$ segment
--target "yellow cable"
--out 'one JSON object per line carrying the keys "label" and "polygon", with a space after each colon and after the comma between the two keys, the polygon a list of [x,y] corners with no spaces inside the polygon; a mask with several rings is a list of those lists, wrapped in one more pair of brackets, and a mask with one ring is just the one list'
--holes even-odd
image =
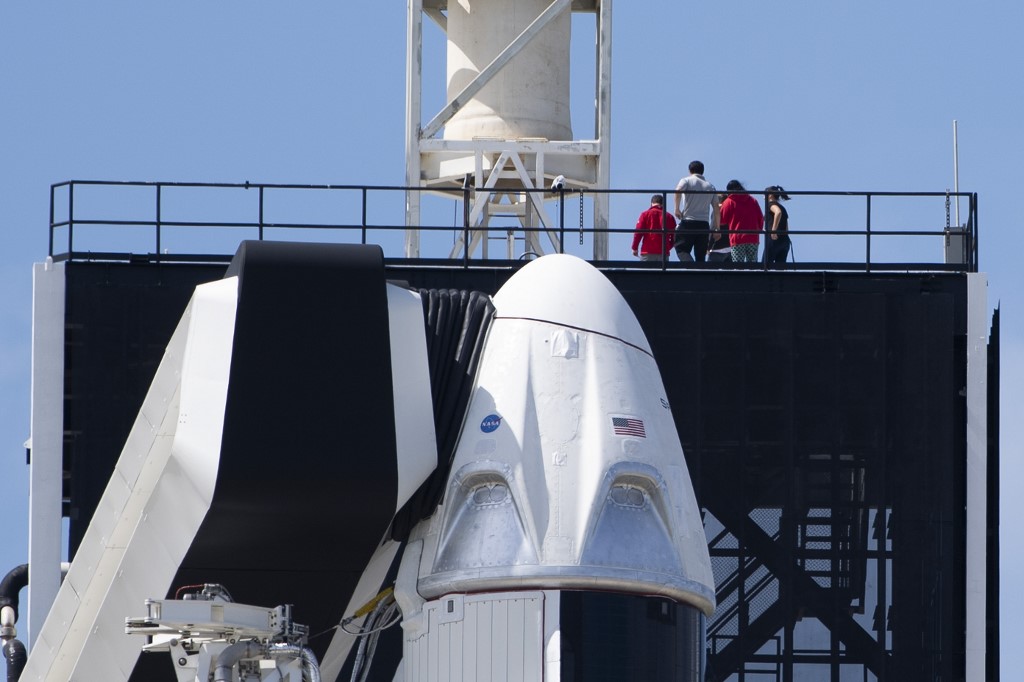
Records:
{"label": "yellow cable", "polygon": [[357,610],[350,618],[347,618],[345,622],[350,622],[356,618],[358,618],[367,614],[373,610],[379,602],[393,594],[393,587],[388,587],[381,592]]}

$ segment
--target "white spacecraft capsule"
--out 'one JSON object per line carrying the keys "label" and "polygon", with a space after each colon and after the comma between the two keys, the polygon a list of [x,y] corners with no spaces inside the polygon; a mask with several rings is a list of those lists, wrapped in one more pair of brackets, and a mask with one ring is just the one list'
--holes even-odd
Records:
{"label": "white spacecraft capsule", "polygon": [[[541,648],[536,677],[526,673],[521,679],[570,679],[566,663],[566,609],[574,610],[578,622],[610,607],[570,605],[565,594],[622,595],[634,604],[656,602],[684,610],[697,622],[714,611],[714,584],[701,517],[659,371],[643,331],[625,300],[603,274],[584,261],[568,255],[548,255],[528,264],[502,287],[493,300],[496,309],[442,504],[414,536],[396,587],[405,617],[407,679],[420,679],[419,664],[440,655],[453,670],[469,664],[447,658],[434,640],[459,641],[458,651],[473,650],[491,660],[530,660],[529,650]],[[681,637],[691,649],[686,664],[694,675],[670,679],[697,679],[703,645],[701,623]],[[407,588],[411,561],[417,565],[416,596]],[[501,643],[494,646],[493,627],[501,631]],[[587,637],[578,626],[573,635],[577,640]]]}
{"label": "white spacecraft capsule", "polygon": [[714,587],[703,526],[659,370],[641,327],[623,297],[601,273],[583,260],[567,255],[550,255],[532,262],[510,279],[494,297],[496,312],[484,350],[475,389],[452,466],[446,495],[424,544],[425,558],[418,591],[425,596],[515,588],[594,589],[660,595],[696,606],[709,615],[714,610]]}

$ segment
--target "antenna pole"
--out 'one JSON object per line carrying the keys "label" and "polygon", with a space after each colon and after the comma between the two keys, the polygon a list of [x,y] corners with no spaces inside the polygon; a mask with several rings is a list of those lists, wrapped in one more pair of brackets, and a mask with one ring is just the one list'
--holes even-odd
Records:
{"label": "antenna pole", "polygon": [[953,141],[954,163],[954,182],[955,204],[955,212],[956,224],[958,228],[961,226],[960,216],[958,170],[958,149],[957,126],[957,120],[953,119]]}

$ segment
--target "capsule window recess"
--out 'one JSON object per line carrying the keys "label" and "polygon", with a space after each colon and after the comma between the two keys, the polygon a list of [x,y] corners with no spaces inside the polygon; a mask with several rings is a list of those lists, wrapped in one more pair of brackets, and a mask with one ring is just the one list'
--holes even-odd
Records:
{"label": "capsule window recess", "polygon": [[609,498],[612,503],[621,507],[634,508],[642,508],[646,506],[648,502],[648,494],[641,488],[633,485],[621,483],[618,483],[610,488],[609,493]]}
{"label": "capsule window recess", "polygon": [[538,563],[536,551],[527,534],[518,505],[508,480],[508,471],[478,470],[469,472],[461,471],[456,475],[457,482],[450,490],[445,517],[433,570],[438,573],[498,566],[508,566]]}
{"label": "capsule window recess", "polygon": [[499,482],[490,481],[483,483],[477,484],[472,490],[468,498],[469,503],[479,507],[502,505],[510,503],[510,495],[508,487],[503,481]]}

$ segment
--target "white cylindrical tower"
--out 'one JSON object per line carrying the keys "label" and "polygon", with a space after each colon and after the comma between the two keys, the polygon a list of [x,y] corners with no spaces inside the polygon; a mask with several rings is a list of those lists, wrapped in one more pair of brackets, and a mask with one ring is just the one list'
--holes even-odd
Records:
{"label": "white cylindrical tower", "polygon": [[[458,111],[446,125],[443,137],[447,140],[472,140],[476,138],[572,140],[570,113],[570,46],[571,12],[564,12],[542,29],[488,84]],[[453,99],[547,8],[549,0],[459,0],[448,4],[447,91],[449,102]]]}
{"label": "white cylindrical tower", "polygon": [[[556,231],[559,220],[544,207],[563,191],[607,189],[609,184],[611,40],[611,0],[409,0],[407,83],[407,186],[442,189],[448,197],[452,189],[472,189],[464,220],[471,231],[453,246],[452,254],[479,250],[485,259],[491,218],[512,218],[525,228],[520,237],[503,225],[507,243],[506,256],[514,259],[518,240],[524,252],[544,253],[543,237],[556,252],[564,247]],[[574,12],[595,14],[597,54],[594,84],[594,131],[585,133],[586,139],[574,139],[570,103],[570,46]],[[431,117],[422,117],[423,53],[423,17],[429,17],[447,36],[446,105]],[[421,190],[417,189],[406,192],[406,255],[418,257]],[[594,193],[594,258],[607,259],[608,193]]]}

